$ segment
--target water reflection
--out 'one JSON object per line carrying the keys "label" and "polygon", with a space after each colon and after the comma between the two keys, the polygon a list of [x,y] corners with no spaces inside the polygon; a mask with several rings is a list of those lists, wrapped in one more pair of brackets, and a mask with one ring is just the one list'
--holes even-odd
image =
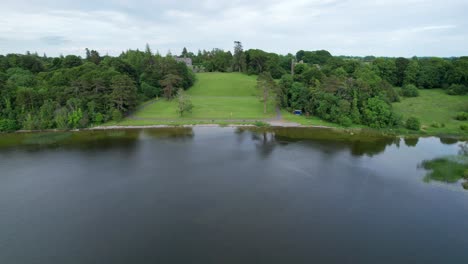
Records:
{"label": "water reflection", "polygon": [[257,148],[263,156],[270,155],[273,151],[276,144],[288,142],[301,141],[313,142],[317,147],[317,143],[322,149],[328,149],[333,152],[339,152],[348,149],[353,156],[361,156],[365,155],[370,156],[376,155],[385,151],[386,147],[393,145],[399,146],[400,138],[392,137],[385,137],[380,135],[370,134],[348,134],[329,129],[293,128],[237,128],[236,132],[239,141],[243,141],[245,132],[252,133],[251,137],[256,143]]}
{"label": "water reflection", "polygon": [[409,147],[416,147],[419,140],[419,138],[416,138],[413,137],[409,138],[404,138],[405,145]]}
{"label": "water reflection", "polygon": [[184,141],[185,140],[191,140],[193,139],[195,135],[192,127],[177,127],[175,128],[162,128],[146,129],[142,130],[143,137],[144,136],[146,136],[152,138],[166,138]]}
{"label": "water reflection", "polygon": [[264,131],[260,133],[252,133],[252,140],[255,142],[256,148],[261,157],[266,158],[272,153],[277,143],[277,141],[275,138],[273,133],[269,133],[269,132]]}
{"label": "water reflection", "polygon": [[459,141],[456,138],[443,137],[439,138],[439,139],[442,144],[453,145],[451,144],[455,144]]}

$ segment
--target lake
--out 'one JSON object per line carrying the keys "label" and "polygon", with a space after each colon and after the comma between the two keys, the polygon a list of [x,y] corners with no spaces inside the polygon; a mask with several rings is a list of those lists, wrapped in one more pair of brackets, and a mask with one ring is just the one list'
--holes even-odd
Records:
{"label": "lake", "polygon": [[323,263],[468,263],[468,192],[459,184],[423,180],[427,172],[419,166],[422,161],[446,155],[456,155],[460,148],[456,140],[435,138],[404,139],[340,134],[324,129],[285,128],[281,129],[251,129],[198,127],[184,128],[0,135],[0,263]]}

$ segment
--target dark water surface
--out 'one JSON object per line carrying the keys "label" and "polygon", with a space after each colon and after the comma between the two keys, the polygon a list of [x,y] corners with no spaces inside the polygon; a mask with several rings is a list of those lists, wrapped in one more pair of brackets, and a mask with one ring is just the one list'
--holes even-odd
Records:
{"label": "dark water surface", "polygon": [[422,181],[426,172],[417,166],[424,160],[457,153],[460,143],[434,138],[422,138],[418,140],[359,138],[348,139],[322,131],[286,129],[267,132],[222,128],[140,130],[18,135],[0,135],[0,259],[0,263],[295,263],[468,263],[468,193],[460,185]]}

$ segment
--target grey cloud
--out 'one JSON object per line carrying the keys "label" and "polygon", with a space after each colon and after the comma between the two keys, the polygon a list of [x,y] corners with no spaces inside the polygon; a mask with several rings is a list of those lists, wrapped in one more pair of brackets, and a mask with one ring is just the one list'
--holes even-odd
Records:
{"label": "grey cloud", "polygon": [[0,53],[32,51],[45,52],[51,55],[74,53],[81,54],[86,47],[96,49],[103,53],[116,54],[129,48],[144,48],[145,43],[149,43],[154,50],[178,52],[185,46],[191,50],[216,48],[232,49],[232,40],[241,40],[246,48],[256,48],[282,53],[295,52],[299,49],[327,49],[334,54],[353,55],[414,56],[459,56],[468,54],[468,46],[464,45],[468,40],[468,19],[465,13],[468,8],[468,2],[464,0],[431,1],[421,0],[363,0],[351,1],[329,0],[202,0],[195,1],[151,0],[134,1],[130,0],[79,1],[65,0],[35,0],[23,1],[3,0],[0,12],[0,36],[10,39],[2,41]]}
{"label": "grey cloud", "polygon": [[67,43],[70,42],[69,40],[62,36],[44,36],[46,37],[41,37],[40,40],[46,44],[51,45],[62,45]]}

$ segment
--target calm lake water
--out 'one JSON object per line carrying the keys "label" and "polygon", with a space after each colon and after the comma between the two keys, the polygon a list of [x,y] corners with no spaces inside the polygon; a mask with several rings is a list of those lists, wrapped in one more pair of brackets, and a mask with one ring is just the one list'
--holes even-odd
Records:
{"label": "calm lake water", "polygon": [[0,135],[0,263],[277,263],[468,263],[468,193],[458,183],[424,182],[426,171],[417,167],[424,160],[458,153],[460,142],[435,138],[412,140],[334,135],[331,131],[306,129],[250,130],[231,128],[193,128],[10,135]]}

